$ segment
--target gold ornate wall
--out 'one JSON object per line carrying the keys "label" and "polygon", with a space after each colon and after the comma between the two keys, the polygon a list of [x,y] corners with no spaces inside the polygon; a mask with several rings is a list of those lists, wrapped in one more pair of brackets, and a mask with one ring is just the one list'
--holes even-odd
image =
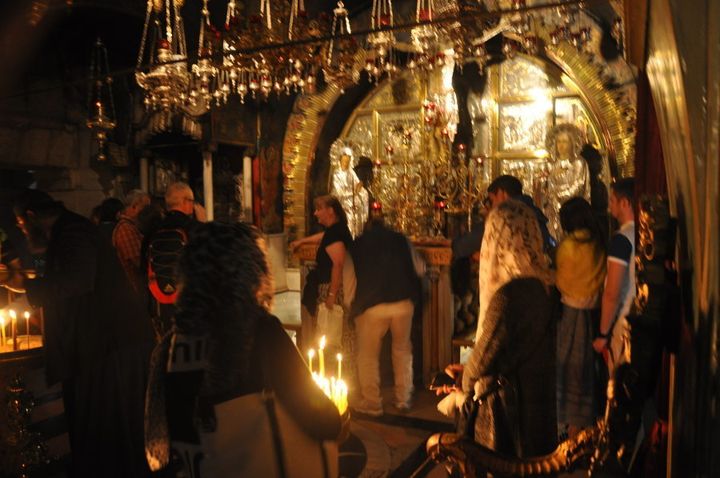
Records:
{"label": "gold ornate wall", "polygon": [[[604,147],[611,175],[631,176],[633,172],[635,121],[634,84],[622,84],[611,90],[605,86],[613,70],[629,68],[624,64],[611,66],[586,53],[580,53],[572,47],[562,43],[557,46],[548,46],[547,55],[567,76],[593,117],[599,141]],[[283,150],[284,172],[286,176],[285,191],[285,228],[292,237],[304,237],[308,216],[312,212],[307,210],[308,173],[310,166],[315,159],[314,154],[325,119],[325,115],[331,108],[341,93],[340,85],[332,84],[321,94],[299,96],[288,121]],[[365,54],[360,51],[355,60],[361,65]],[[500,174],[499,168],[495,167],[492,175]],[[368,95],[369,99],[375,95],[374,90]]]}

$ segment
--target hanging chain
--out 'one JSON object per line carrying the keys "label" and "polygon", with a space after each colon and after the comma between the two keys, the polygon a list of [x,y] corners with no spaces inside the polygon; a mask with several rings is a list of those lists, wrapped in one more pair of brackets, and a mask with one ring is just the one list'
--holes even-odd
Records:
{"label": "hanging chain", "polygon": [[427,21],[433,21],[434,5],[433,0],[417,0],[416,7],[416,22]]}
{"label": "hanging chain", "polygon": [[265,19],[267,29],[270,30],[272,29],[271,5],[271,0],[260,0],[260,13]]}
{"label": "hanging chain", "polygon": [[225,24],[226,28],[228,28],[232,19],[235,18],[237,13],[236,8],[236,4],[235,0],[229,0],[227,7]]}
{"label": "hanging chain", "polygon": [[166,20],[166,38],[170,45],[170,50],[172,51],[173,36],[172,34],[171,13],[171,9],[170,4],[173,0],[165,0]]}
{"label": "hanging chain", "polygon": [[143,33],[141,39],[141,43],[139,51],[136,65],[138,69],[140,68],[146,46],[147,36],[149,27],[150,19],[152,13],[153,7],[153,0],[148,0],[147,3],[146,16],[143,29]]}

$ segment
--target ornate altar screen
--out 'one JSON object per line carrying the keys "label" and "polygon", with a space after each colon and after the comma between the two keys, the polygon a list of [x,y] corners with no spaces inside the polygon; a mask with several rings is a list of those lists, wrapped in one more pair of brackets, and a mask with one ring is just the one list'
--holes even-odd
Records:
{"label": "ornate altar screen", "polygon": [[[547,170],[549,156],[553,153],[546,150],[546,136],[554,126],[568,123],[576,126],[581,132],[581,142],[593,145],[606,158],[606,147],[599,132],[599,123],[588,107],[576,85],[555,66],[529,57],[519,55],[500,64],[487,68],[488,84],[482,96],[470,93],[468,101],[472,122],[475,145],[471,155],[489,159],[485,167],[490,169],[490,178],[503,174],[512,174],[522,179],[526,192],[537,192]],[[609,183],[609,168],[604,164],[600,179],[604,183]]]}
{"label": "ornate altar screen", "polygon": [[[569,123],[579,127],[582,142],[591,144],[601,152],[605,164],[607,156],[598,120],[591,111],[577,86],[554,65],[523,55],[518,56],[487,68],[488,82],[482,95],[470,93],[468,100],[474,146],[463,158],[467,176],[481,194],[465,194],[465,200],[459,202],[464,209],[471,209],[482,197],[489,182],[499,174],[512,174],[521,178],[528,193],[538,194],[547,173],[550,152],[546,150],[546,135],[558,124]],[[437,95],[429,96],[433,81],[419,73],[406,73],[399,78],[381,83],[355,110],[346,124],[340,138],[355,145],[359,152],[370,157],[376,166],[373,193],[396,226],[407,233],[418,236],[431,235],[438,231],[433,207],[434,187],[442,174],[455,175],[456,166],[442,172],[434,165],[442,154],[449,155],[451,140],[446,138],[438,140],[438,133],[427,125],[427,102],[437,102]],[[609,183],[609,168],[604,164],[599,180]]]}

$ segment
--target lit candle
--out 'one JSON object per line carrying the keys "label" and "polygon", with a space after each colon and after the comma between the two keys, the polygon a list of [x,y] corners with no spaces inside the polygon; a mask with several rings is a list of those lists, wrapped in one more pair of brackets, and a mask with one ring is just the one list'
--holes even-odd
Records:
{"label": "lit candle", "polygon": [[17,316],[15,310],[11,309],[9,313],[11,320],[11,333],[13,344],[13,350],[17,350]]}
{"label": "lit candle", "polygon": [[312,375],[313,371],[313,359],[315,355],[315,353],[314,349],[310,349],[308,352],[309,365],[309,369]]}
{"label": "lit candle", "polygon": [[6,344],[5,320],[4,311],[0,311],[0,346],[2,346]]}
{"label": "lit candle", "polygon": [[29,310],[24,312],[24,316],[26,323],[26,330],[27,344],[29,350],[30,348],[30,333],[29,324],[30,314]]}
{"label": "lit candle", "polygon": [[338,353],[336,357],[337,359],[338,375],[338,379],[339,381],[342,377],[341,372],[342,374],[342,354],[340,353]]}
{"label": "lit candle", "polygon": [[337,382],[338,394],[338,400],[336,404],[340,415],[343,415],[347,409],[348,405],[347,400],[347,386],[344,381],[340,380]]}
{"label": "lit candle", "polygon": [[324,354],[324,350],[326,343],[326,339],[325,335],[323,335],[320,340],[319,347],[319,375],[324,378],[325,371]]}

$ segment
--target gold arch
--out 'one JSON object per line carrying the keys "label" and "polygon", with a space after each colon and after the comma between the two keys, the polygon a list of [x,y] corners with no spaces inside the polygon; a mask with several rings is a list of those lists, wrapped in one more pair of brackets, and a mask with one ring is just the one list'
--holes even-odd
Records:
{"label": "gold arch", "polygon": [[[623,94],[610,92],[604,87],[602,79],[602,66],[590,61],[590,56],[566,44],[547,48],[547,54],[574,83],[594,115],[600,122],[600,127],[607,150],[609,163],[615,163],[621,175],[632,175],[634,171],[634,132],[635,106],[631,104]],[[283,169],[286,176],[284,212],[285,229],[291,237],[304,237],[307,218],[306,201],[308,170],[314,159],[314,151],[325,120],[325,116],[343,91],[339,84],[330,84],[323,93],[314,95],[300,95],[296,101],[288,121],[283,148]],[[360,50],[355,58],[355,65],[363,65],[365,52]]]}
{"label": "gold arch", "polygon": [[625,177],[634,174],[635,128],[635,123],[636,112],[635,105],[630,103],[625,95],[618,92],[614,93],[605,88],[602,78],[602,66],[592,62],[588,54],[578,52],[573,46],[563,43],[546,50],[547,56],[560,67],[565,74],[572,80],[593,114],[600,122],[601,131],[608,149],[608,162],[616,165],[619,173]]}
{"label": "gold arch", "polygon": [[[291,237],[304,237],[307,220],[306,201],[306,195],[309,188],[307,181],[309,168],[315,158],[314,152],[326,119],[328,112],[343,92],[343,85],[338,82],[330,82],[322,93],[311,95],[298,95],[288,120],[283,146],[283,171],[285,176],[284,197],[284,227]],[[365,50],[360,49],[354,58],[354,69],[359,71],[364,63],[366,54]]]}

